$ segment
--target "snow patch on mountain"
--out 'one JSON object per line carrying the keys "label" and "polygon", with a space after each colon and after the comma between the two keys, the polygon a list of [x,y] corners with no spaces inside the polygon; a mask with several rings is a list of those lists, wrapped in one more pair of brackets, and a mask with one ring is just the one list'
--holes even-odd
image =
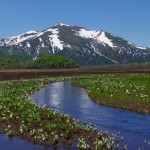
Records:
{"label": "snow patch on mountain", "polygon": [[37,58],[38,57],[34,57],[33,60],[36,60]]}
{"label": "snow patch on mountain", "polygon": [[27,47],[30,48],[31,46],[29,42],[27,42]]}
{"label": "snow patch on mountain", "polygon": [[41,43],[43,41],[40,37],[39,40]]}
{"label": "snow patch on mountain", "polygon": [[24,41],[28,39],[30,39],[34,37],[34,35],[29,35],[31,36],[25,36],[27,37],[22,36],[18,36],[9,38],[6,39],[5,44],[7,45],[11,45],[9,46],[14,45],[20,44],[19,43]]}
{"label": "snow patch on mountain", "polygon": [[116,64],[117,64],[117,61],[111,59],[104,55],[99,52],[99,50],[97,50],[93,44],[91,44],[92,48],[93,48],[94,52],[101,56],[102,56]]}
{"label": "snow patch on mountain", "polygon": [[38,37],[42,36],[44,33],[45,32],[39,32],[35,37],[35,38]]}
{"label": "snow patch on mountain", "polygon": [[29,31],[17,36],[9,37],[4,40],[4,42],[5,44],[10,46],[13,45],[17,45],[22,42],[24,41],[32,38],[35,37],[38,32],[33,30],[31,31]]}
{"label": "snow patch on mountain", "polygon": [[63,23],[58,24],[61,26],[71,26]]}
{"label": "snow patch on mountain", "polygon": [[29,31],[28,31],[21,35],[28,34],[34,34],[39,33],[37,31],[33,30]]}
{"label": "snow patch on mountain", "polygon": [[143,50],[148,49],[146,47],[136,46],[135,45],[136,48],[143,49]]}
{"label": "snow patch on mountain", "polygon": [[94,31],[96,30],[90,31],[89,31],[85,29],[80,29],[80,31],[78,33],[79,36],[86,38],[94,38],[100,34],[100,31]]}
{"label": "snow patch on mountain", "polygon": [[67,44],[65,44],[64,47],[68,48],[72,48],[71,45]]}
{"label": "snow patch on mountain", "polygon": [[0,46],[4,46],[5,42],[0,39]]}
{"label": "snow patch on mountain", "polygon": [[142,46],[138,46],[130,42],[127,43],[139,49],[143,49],[144,50],[148,48]]}
{"label": "snow patch on mountain", "polygon": [[42,38],[39,38],[40,43],[41,47],[43,47],[44,49],[45,45],[43,41]]}
{"label": "snow patch on mountain", "polygon": [[97,30],[89,31],[85,29],[80,29],[77,34],[78,35],[84,38],[88,38],[97,40],[97,42],[106,44],[110,46],[110,47],[114,47],[114,46],[111,40],[107,37],[106,38],[105,32],[101,31],[95,31]]}
{"label": "snow patch on mountain", "polygon": [[101,42],[105,43],[111,47],[114,47],[113,42],[112,44],[111,40],[106,37],[105,32],[102,31],[100,35],[96,37],[98,38],[96,39],[100,42]]}
{"label": "snow patch on mountain", "polygon": [[51,44],[53,53],[55,53],[55,48],[57,48],[61,50],[63,50],[63,43],[64,42],[60,41],[59,37],[58,33],[59,35],[59,31],[56,27],[55,29],[49,28],[51,29],[46,30],[52,32],[52,35],[49,35],[49,40]]}

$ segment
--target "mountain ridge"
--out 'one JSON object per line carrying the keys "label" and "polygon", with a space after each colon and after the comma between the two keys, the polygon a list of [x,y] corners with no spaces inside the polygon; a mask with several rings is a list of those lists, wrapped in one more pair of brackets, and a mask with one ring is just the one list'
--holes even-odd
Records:
{"label": "mountain ridge", "polygon": [[102,30],[89,30],[83,27],[73,26],[61,23],[51,27],[39,32],[34,30],[26,32],[20,35],[6,38],[0,40],[0,51],[7,49],[13,49],[24,52],[31,56],[33,60],[42,55],[46,53],[61,55],[65,56],[76,61],[82,65],[97,65],[118,63],[119,64],[141,62],[145,62],[150,61],[150,48],[138,46],[124,39]]}

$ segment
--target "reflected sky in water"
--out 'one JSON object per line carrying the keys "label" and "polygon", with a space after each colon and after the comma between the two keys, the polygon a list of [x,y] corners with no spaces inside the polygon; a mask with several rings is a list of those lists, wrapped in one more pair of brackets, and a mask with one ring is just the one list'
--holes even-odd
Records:
{"label": "reflected sky in water", "polygon": [[142,148],[143,144],[145,149],[150,149],[150,144],[149,146],[144,144],[144,140],[149,140],[150,142],[150,115],[144,115],[124,110],[111,108],[112,107],[101,106],[95,103],[89,98],[87,93],[84,89],[72,86],[72,81],[66,81],[64,82],[59,82],[50,84],[45,87],[31,96],[31,97],[37,105],[41,106],[45,105],[48,107],[53,108],[65,114],[68,114],[75,118],[80,120],[83,122],[90,122],[93,124],[97,124],[98,129],[101,130],[106,130],[112,133],[117,133],[120,131],[121,135],[123,135],[125,139],[125,143],[130,146],[130,149],[136,149],[141,146]]}

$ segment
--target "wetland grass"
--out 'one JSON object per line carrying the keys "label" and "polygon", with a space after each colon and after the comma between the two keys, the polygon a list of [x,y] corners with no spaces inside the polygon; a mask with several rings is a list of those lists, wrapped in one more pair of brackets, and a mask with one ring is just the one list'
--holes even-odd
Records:
{"label": "wetland grass", "polygon": [[89,94],[90,97],[96,102],[100,104],[118,108],[130,110],[145,114],[150,114],[150,75],[148,74],[100,74],[102,75],[89,76],[89,77],[84,79],[80,79],[73,84],[76,86],[81,87],[86,89]]}
{"label": "wetland grass", "polygon": [[77,79],[72,77],[67,77],[63,78],[50,78],[46,79],[26,80],[0,82],[0,124],[1,128],[0,129],[0,133],[6,133],[10,137],[16,135],[29,140],[34,143],[47,146],[51,145],[56,148],[57,147],[62,147],[78,149],[114,149],[118,147],[119,138],[115,136],[111,136],[107,133],[97,131],[93,129],[91,125],[80,126],[79,122],[67,115],[62,114],[52,109],[47,108],[43,106],[44,107],[38,107],[29,99],[29,95],[43,87],[45,85],[53,82],[73,79]]}

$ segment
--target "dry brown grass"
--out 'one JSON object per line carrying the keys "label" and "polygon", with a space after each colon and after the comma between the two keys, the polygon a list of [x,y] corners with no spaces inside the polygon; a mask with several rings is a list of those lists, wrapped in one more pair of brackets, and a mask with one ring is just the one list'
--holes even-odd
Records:
{"label": "dry brown grass", "polygon": [[150,73],[150,69],[129,69],[111,68],[103,69],[99,68],[93,69],[89,69],[85,68],[87,69],[8,69],[0,70],[0,81],[4,80],[8,80],[25,79],[35,78],[48,77],[65,76],[73,76],[82,75],[93,74],[110,73]]}

